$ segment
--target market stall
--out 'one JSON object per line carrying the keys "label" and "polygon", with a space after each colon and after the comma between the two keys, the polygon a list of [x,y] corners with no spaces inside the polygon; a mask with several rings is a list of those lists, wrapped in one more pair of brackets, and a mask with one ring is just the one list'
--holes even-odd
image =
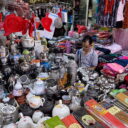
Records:
{"label": "market stall", "polygon": [[[73,6],[70,2],[57,1],[45,1],[41,4],[42,1],[37,1],[31,0],[27,3],[21,0],[12,1],[8,2],[0,2],[2,6],[0,13],[0,91],[0,128],[127,128],[128,126],[128,55],[126,51],[124,51],[124,46],[115,41],[119,37],[113,34],[113,29],[117,26],[116,22],[120,20],[119,17],[116,19],[118,15],[118,9],[127,5],[124,1],[111,0],[111,3],[99,0],[97,12],[97,24],[92,24],[91,26],[87,26],[79,24],[74,24],[73,13],[74,13]],[[78,51],[83,47],[82,42],[85,36],[87,37],[92,41],[91,48],[95,49],[95,54],[98,58],[98,62],[93,70],[86,67],[79,67],[76,58]],[[102,10],[101,6],[105,7],[105,10]],[[82,53],[77,55],[81,57]],[[112,5],[109,9],[108,5]]]}

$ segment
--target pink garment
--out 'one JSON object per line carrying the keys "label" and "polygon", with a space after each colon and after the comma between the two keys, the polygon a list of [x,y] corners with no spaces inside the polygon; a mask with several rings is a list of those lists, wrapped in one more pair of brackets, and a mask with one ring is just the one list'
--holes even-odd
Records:
{"label": "pink garment", "polygon": [[121,59],[128,60],[128,56],[123,56],[119,57],[119,59]]}
{"label": "pink garment", "polygon": [[113,71],[119,73],[123,73],[125,69],[124,67],[116,63],[107,63],[105,66],[109,68]]}
{"label": "pink garment", "polygon": [[114,29],[113,32],[113,36],[114,40],[117,44],[121,45],[123,50],[128,50],[128,29]]}
{"label": "pink garment", "polygon": [[79,34],[77,32],[73,31],[69,31],[68,34],[69,37],[78,38],[79,38]]}
{"label": "pink garment", "polygon": [[120,0],[120,1],[117,13],[117,17],[116,21],[123,21],[124,19],[123,13],[125,4],[125,0],[123,1]]}
{"label": "pink garment", "polygon": [[110,76],[115,76],[119,73],[112,71],[112,70],[107,68],[104,68],[100,71],[104,74]]}
{"label": "pink garment", "polygon": [[74,33],[74,31],[69,31],[68,34],[69,37],[73,37]]}

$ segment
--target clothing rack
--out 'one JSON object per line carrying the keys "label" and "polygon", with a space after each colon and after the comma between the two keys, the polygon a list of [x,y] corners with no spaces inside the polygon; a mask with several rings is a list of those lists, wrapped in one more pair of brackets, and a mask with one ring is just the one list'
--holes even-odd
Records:
{"label": "clothing rack", "polygon": [[58,4],[69,5],[71,5],[71,3],[59,2],[58,3]]}
{"label": "clothing rack", "polygon": [[43,3],[30,5],[30,7],[32,7],[34,9],[42,8],[51,7],[58,5],[67,6],[65,5],[70,6],[72,5],[70,3],[60,2],[56,3],[58,4],[54,3]]}

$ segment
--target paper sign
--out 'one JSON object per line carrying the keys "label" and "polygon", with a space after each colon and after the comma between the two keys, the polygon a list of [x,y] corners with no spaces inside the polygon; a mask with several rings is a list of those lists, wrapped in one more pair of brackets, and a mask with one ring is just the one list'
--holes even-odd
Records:
{"label": "paper sign", "polygon": [[[48,31],[44,29],[41,33],[40,31],[40,37],[44,37],[48,39],[52,39],[54,34],[55,30],[54,22],[57,17],[58,19],[58,15],[51,13],[47,16],[50,17],[52,19],[52,23],[50,28],[51,32]],[[38,33],[38,30],[37,31]]]}
{"label": "paper sign", "polygon": [[49,32],[45,30],[43,32],[43,36],[48,39],[52,39],[54,34],[55,29],[55,27],[53,31],[52,29],[52,32]]}
{"label": "paper sign", "polygon": [[22,32],[16,32],[15,35],[18,36],[23,36]]}
{"label": "paper sign", "polygon": [[62,21],[65,23],[69,22],[68,21],[68,13],[66,11],[62,11]]}
{"label": "paper sign", "polygon": [[[55,29],[53,30],[51,31],[53,32],[49,32],[46,30],[36,30],[36,35],[40,35],[40,37],[50,39],[52,39],[54,34]],[[34,37],[34,32],[33,35]]]}

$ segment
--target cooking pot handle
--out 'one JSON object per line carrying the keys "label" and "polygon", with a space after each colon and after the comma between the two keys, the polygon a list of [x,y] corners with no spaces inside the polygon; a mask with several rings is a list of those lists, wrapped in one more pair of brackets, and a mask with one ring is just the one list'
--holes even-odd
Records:
{"label": "cooking pot handle", "polygon": [[20,118],[24,118],[24,117],[23,113],[19,113]]}
{"label": "cooking pot handle", "polygon": [[33,49],[35,46],[35,39],[34,42]]}
{"label": "cooking pot handle", "polygon": [[41,98],[42,100],[42,106],[45,102],[45,98]]}
{"label": "cooking pot handle", "polygon": [[10,56],[9,55],[9,50],[7,50],[7,54],[6,57]]}

